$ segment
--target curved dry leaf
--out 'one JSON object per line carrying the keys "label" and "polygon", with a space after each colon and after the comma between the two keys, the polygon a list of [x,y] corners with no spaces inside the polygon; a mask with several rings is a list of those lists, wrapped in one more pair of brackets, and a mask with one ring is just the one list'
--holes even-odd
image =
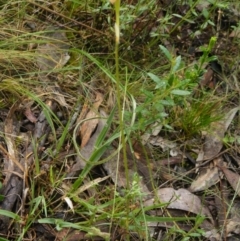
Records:
{"label": "curved dry leaf", "polygon": [[229,37],[232,38],[240,38],[240,29],[238,28],[234,29],[230,34]]}
{"label": "curved dry leaf", "polygon": [[163,152],[164,151],[175,149],[177,148],[177,144],[174,142],[167,139],[162,138],[162,137],[157,136],[153,136],[148,140],[150,144],[154,146],[158,146],[162,148]]}
{"label": "curved dry leaf", "polygon": [[[86,163],[91,156],[94,150],[96,141],[104,127],[107,121],[106,122],[106,118],[100,118],[99,121],[98,125],[96,130],[89,140],[87,144],[82,148],[80,152],[81,156],[79,156],[78,155],[76,164],[72,167],[70,171],[67,175],[67,177],[71,177],[75,176],[78,171],[83,169],[85,167]],[[100,112],[100,116],[102,117],[106,117],[107,115],[102,109]]]}
{"label": "curved dry leaf", "polygon": [[223,143],[222,141],[224,137],[225,133],[233,119],[239,109],[239,106],[235,108],[231,109],[225,116],[223,120],[212,123],[211,127],[205,138],[205,143],[204,141],[203,149],[204,155],[200,154],[199,155],[196,161],[198,162],[211,159],[217,155],[220,151],[222,149]]}
{"label": "curved dry leaf", "polygon": [[[48,96],[48,99],[52,99],[56,102],[61,106],[64,107],[68,107],[68,105],[65,99],[66,95],[64,95],[60,92],[62,92],[59,86],[55,82],[55,86],[47,86],[45,89]],[[40,79],[43,80],[43,78]]]}
{"label": "curved dry leaf", "polygon": [[207,87],[212,88],[212,83],[214,72],[211,68],[210,66],[207,70],[207,71],[204,75],[202,80],[200,81],[200,85],[203,89],[203,87]]}
{"label": "curved dry leaf", "polygon": [[32,111],[30,107],[27,107],[24,112],[24,114],[29,121],[33,123],[36,123],[37,121],[37,119]]}
{"label": "curved dry leaf", "polygon": [[227,233],[229,234],[231,233],[240,234],[240,230],[239,221],[229,220],[228,221],[226,227]]}
{"label": "curved dry leaf", "polygon": [[[203,206],[199,197],[193,194],[187,190],[185,189],[174,190],[173,188],[162,188],[157,191],[157,194],[159,199],[161,203],[169,203],[167,207],[168,208],[173,209],[177,209],[182,210],[196,214],[204,215],[205,216],[210,219],[213,224],[213,219],[211,214],[207,208]],[[143,203],[146,206],[148,206],[157,205],[154,203],[154,199],[149,199]]]}
{"label": "curved dry leaf", "polygon": [[101,104],[103,100],[103,95],[100,93],[96,93],[96,98],[92,108],[89,111],[86,115],[85,119],[87,120],[81,125],[80,130],[81,144],[81,148],[83,148],[88,142],[93,132],[98,124],[99,120],[98,115],[99,117],[98,110],[98,109]]}
{"label": "curved dry leaf", "polygon": [[202,173],[198,176],[196,180],[193,181],[189,189],[191,190],[189,191],[196,192],[205,190],[214,185],[218,182],[220,181],[218,169],[219,168],[216,167],[212,168],[208,168],[206,172]]}
{"label": "curved dry leaf", "polygon": [[240,176],[236,173],[231,171],[225,167],[220,167],[220,168],[224,174],[232,188],[235,190],[238,195],[239,197],[240,195]]}

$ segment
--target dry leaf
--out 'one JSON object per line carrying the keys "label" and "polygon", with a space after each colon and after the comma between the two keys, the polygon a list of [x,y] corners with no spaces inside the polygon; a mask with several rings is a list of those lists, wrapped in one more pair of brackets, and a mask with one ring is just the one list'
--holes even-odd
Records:
{"label": "dry leaf", "polygon": [[229,36],[231,38],[240,38],[240,29],[238,28],[237,28],[233,30]]}
{"label": "dry leaf", "polygon": [[205,141],[203,147],[203,153],[205,154],[200,153],[196,161],[200,162],[204,160],[208,160],[213,158],[219,153],[222,148],[223,144],[222,140],[223,140],[225,133],[233,119],[235,115],[239,109],[239,107],[236,107],[229,111],[225,116],[223,120],[212,123],[211,128],[207,134],[205,138]]}
{"label": "dry leaf", "polygon": [[192,183],[189,189],[192,192],[196,192],[205,190],[209,188],[219,182],[222,177],[222,176],[219,175],[219,169],[215,166],[220,166],[224,165],[224,163],[222,157],[221,157],[214,159],[211,167],[209,166],[207,170],[205,168],[201,168],[200,173],[196,180],[192,182]]}
{"label": "dry leaf", "polygon": [[27,107],[25,111],[24,110],[24,114],[30,122],[35,123],[37,122],[37,118],[34,116],[33,112],[32,112],[30,107]]}
{"label": "dry leaf", "polygon": [[201,81],[200,80],[200,85],[202,88],[207,87],[211,88],[212,90],[214,86],[212,86],[213,75],[214,73],[211,67],[209,67],[203,77]]}
{"label": "dry leaf", "polygon": [[[207,208],[203,206],[199,197],[193,194],[187,190],[185,189],[174,190],[173,188],[162,188],[157,191],[157,194],[162,206],[162,203],[168,203],[167,208],[173,209],[177,209],[182,210],[196,214],[204,215],[205,216],[210,219],[213,224],[213,219],[211,214]],[[155,204],[153,198],[144,202],[144,206],[150,206],[155,205],[156,207],[156,202]]]}
{"label": "dry leaf", "polygon": [[87,104],[85,102],[82,108],[81,112],[77,120],[77,124],[78,123],[82,120],[85,119],[85,118],[87,114],[89,109]]}
{"label": "dry leaf", "polygon": [[44,89],[48,92],[46,94],[48,95],[48,99],[52,99],[57,102],[60,106],[64,107],[68,107],[68,104],[67,104],[65,99],[65,95],[62,94],[61,88],[56,84],[58,83],[55,83],[55,86],[48,86]]}
{"label": "dry leaf", "polygon": [[227,220],[226,225],[226,229],[228,234],[231,233],[240,234],[240,204],[238,200],[236,199],[235,198],[233,205],[231,207],[230,212],[230,216],[231,218]]}
{"label": "dry leaf", "polygon": [[229,220],[228,221],[226,227],[226,231],[229,235],[231,233],[240,234],[240,223],[239,221]]}
{"label": "dry leaf", "polygon": [[81,148],[82,148],[86,145],[90,138],[93,132],[98,124],[99,120],[98,115],[99,117],[98,110],[98,109],[101,104],[103,100],[103,95],[100,93],[96,93],[96,98],[92,108],[90,110],[86,115],[84,123],[81,125],[80,130],[81,144]]}
{"label": "dry leaf", "polygon": [[232,187],[237,193],[240,197],[240,176],[236,173],[231,171],[225,167],[220,167],[220,168],[224,174],[227,179],[229,183]]}
{"label": "dry leaf", "polygon": [[[78,155],[76,164],[73,166],[67,176],[67,177],[71,177],[76,176],[76,173],[80,170],[81,170],[85,167],[86,163],[91,156],[93,151],[94,151],[96,141],[99,135],[104,127],[106,123],[106,118],[99,118],[99,120],[96,131],[94,133],[91,137],[88,142],[80,151],[81,156],[79,156]],[[105,112],[102,109],[100,112],[100,116],[102,117],[106,117],[107,116]]]}
{"label": "dry leaf", "polygon": [[149,139],[149,143],[154,146],[159,146],[161,147],[163,151],[167,151],[173,149],[175,149],[177,146],[178,145],[174,142],[167,139],[165,139],[159,136],[153,136]]}
{"label": "dry leaf", "polygon": [[144,145],[149,142],[149,138],[152,136],[157,137],[161,130],[163,126],[163,125],[158,122],[154,122],[156,123],[151,124],[150,130],[151,128],[151,133],[147,133],[147,132],[142,135],[141,138],[143,145]]}
{"label": "dry leaf", "polygon": [[[203,236],[212,240],[211,238],[216,238],[214,240],[221,240],[219,235],[214,227],[214,222],[212,216],[207,207],[204,207],[201,202],[199,197],[191,193],[185,189],[174,190],[173,188],[165,188],[157,190],[157,194],[159,199],[161,203],[161,208],[163,203],[170,203],[167,207],[168,211],[172,217],[177,216],[175,215],[172,216],[173,212],[171,212],[175,209],[179,215],[176,215],[179,217],[187,214],[185,213],[181,214],[180,209],[186,212],[190,212],[196,214],[204,215],[208,219],[204,220],[202,224],[201,223],[201,228],[207,232]],[[170,222],[163,222],[165,223],[157,222],[148,222],[148,227],[151,231],[151,227],[171,227],[174,225]],[[145,207],[149,206],[153,206],[157,207],[156,201],[152,198],[144,202]],[[159,209],[150,211],[152,215],[156,216],[156,214],[162,216],[162,209]],[[183,230],[190,228],[187,226],[181,226],[181,223],[177,224]],[[189,216],[189,214],[186,215]],[[188,231],[190,230],[185,230]]]}
{"label": "dry leaf", "polygon": [[218,169],[217,167],[212,167],[214,168],[208,168],[207,171],[204,172],[199,175],[195,181],[193,181],[189,189],[190,191],[195,192],[201,191],[205,190],[214,185],[218,182],[220,181]]}
{"label": "dry leaf", "polygon": [[126,143],[127,169],[127,174],[123,159],[123,151],[121,150],[119,155],[117,155],[119,151],[119,143],[113,143],[111,148],[108,149],[104,156],[109,159],[108,161],[103,164],[103,166],[109,175],[112,179],[114,183],[116,183],[118,187],[123,188],[131,187],[132,183],[135,181],[139,182],[137,184],[141,190],[142,193],[148,194],[153,191],[154,177],[154,173],[158,171],[161,172],[163,168],[162,167],[160,171],[156,165],[155,167],[154,162],[147,160],[148,152],[148,148],[145,148],[141,143],[135,142],[131,147]]}

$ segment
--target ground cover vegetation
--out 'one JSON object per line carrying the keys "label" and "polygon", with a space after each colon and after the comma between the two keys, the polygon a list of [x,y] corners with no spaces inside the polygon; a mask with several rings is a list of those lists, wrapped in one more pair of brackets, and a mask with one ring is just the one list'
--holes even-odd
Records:
{"label": "ground cover vegetation", "polygon": [[0,184],[0,240],[67,240],[217,240],[240,240],[239,183],[239,156],[240,134],[239,117],[240,5],[237,0],[230,1],[210,0],[183,1],[159,0],[110,0],[72,0],[60,1],[10,0],[0,2]]}

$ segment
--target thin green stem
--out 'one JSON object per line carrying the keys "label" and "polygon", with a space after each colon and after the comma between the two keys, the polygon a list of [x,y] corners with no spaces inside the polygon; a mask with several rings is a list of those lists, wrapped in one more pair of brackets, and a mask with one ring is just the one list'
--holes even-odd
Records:
{"label": "thin green stem", "polygon": [[[116,79],[116,83],[117,101],[119,120],[120,135],[119,142],[119,147],[122,146],[123,160],[120,159],[120,152],[121,150],[119,149],[118,161],[117,168],[117,170],[119,166],[119,162],[122,161],[124,162],[125,173],[127,182],[127,189],[129,189],[129,178],[128,180],[129,175],[127,159],[126,150],[125,137],[124,128],[125,130],[123,112],[124,103],[122,103],[121,94],[121,84],[119,70],[119,52],[120,32],[120,0],[116,0],[114,4],[115,6],[115,14],[116,18],[115,27],[115,60],[116,70],[115,68],[116,74],[115,72]],[[114,213],[114,207],[113,209],[113,215]],[[115,187],[116,188],[117,186],[117,182]],[[123,102],[124,100],[126,98],[123,98]],[[127,214],[128,212],[128,207],[127,209]],[[116,179],[117,181],[117,176]]]}

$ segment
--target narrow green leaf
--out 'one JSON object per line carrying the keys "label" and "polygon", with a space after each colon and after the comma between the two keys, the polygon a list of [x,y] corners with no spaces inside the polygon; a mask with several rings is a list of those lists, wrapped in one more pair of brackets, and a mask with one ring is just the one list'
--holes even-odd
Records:
{"label": "narrow green leaf", "polygon": [[190,95],[191,93],[191,92],[184,90],[174,89],[176,90],[172,90],[171,93],[175,95],[184,96]]}
{"label": "narrow green leaf", "polygon": [[41,219],[38,219],[38,223],[51,224],[55,224],[56,223],[56,219],[54,218],[45,218]]}
{"label": "narrow green leaf", "polygon": [[158,89],[166,86],[166,81],[161,79],[157,76],[156,75],[151,73],[147,73],[148,76],[157,84],[155,88],[156,89]]}
{"label": "narrow green leaf", "polygon": [[179,18],[182,18],[182,16],[178,14],[173,14],[171,15],[175,16]]}
{"label": "narrow green leaf", "polygon": [[163,45],[159,45],[160,48],[164,54],[170,62],[172,61],[172,57],[170,52],[169,52],[167,48],[166,49]]}
{"label": "narrow green leaf", "polygon": [[6,216],[15,220],[20,221],[20,216],[15,213],[14,213],[10,211],[4,210],[0,210],[0,215]]}
{"label": "narrow green leaf", "polygon": [[9,241],[9,240],[4,238],[0,238],[0,241]]}
{"label": "narrow green leaf", "polygon": [[172,73],[174,73],[179,69],[181,62],[181,56],[178,56],[175,61],[175,63],[172,69]]}
{"label": "narrow green leaf", "polygon": [[[148,222],[170,222],[183,221],[196,220],[196,218],[194,217],[165,217],[151,216],[144,214],[141,214],[136,217],[137,222],[138,221],[142,221],[143,219],[143,218]],[[142,216],[144,215],[144,217]]]}
{"label": "narrow green leaf", "polygon": [[157,76],[156,75],[149,72],[149,73],[146,74],[156,83],[159,84],[161,81],[161,79]]}

